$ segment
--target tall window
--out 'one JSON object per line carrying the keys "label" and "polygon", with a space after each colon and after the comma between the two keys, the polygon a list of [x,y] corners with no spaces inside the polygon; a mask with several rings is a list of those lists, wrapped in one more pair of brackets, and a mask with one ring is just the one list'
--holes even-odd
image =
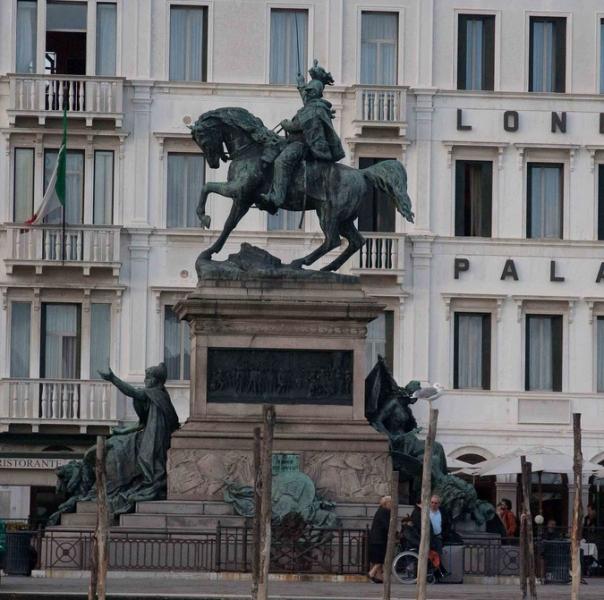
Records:
{"label": "tall window", "polygon": [[[47,4],[45,68],[46,72],[50,73],[84,75],[86,71],[87,24],[87,2],[66,2],[54,0],[48,0]],[[55,93],[60,94],[57,86]],[[76,94],[81,93],[76,87]]]}
{"label": "tall window", "polygon": [[18,0],[17,5],[16,34],[16,73],[33,73],[36,71],[37,31],[37,4],[36,0]]}
{"label": "tall window", "polygon": [[392,85],[397,85],[398,55],[398,14],[387,12],[363,12],[361,26],[361,84]]}
{"label": "tall window", "polygon": [[474,313],[456,312],[454,320],[454,388],[459,389],[473,388],[480,389],[490,389],[491,341],[491,315],[487,313]]}
{"label": "tall window", "polygon": [[494,58],[495,16],[491,15],[459,15],[458,40],[458,54],[457,87],[461,90],[494,90]]}
{"label": "tall window", "polygon": [[[83,212],[84,188],[84,152],[77,150],[68,150],[66,156],[66,181],[65,204],[65,222],[68,224],[82,224]],[[46,150],[44,156],[44,190],[46,190],[57,160],[58,154],[58,150]],[[46,218],[46,223],[59,223],[62,219],[62,212],[61,207],[56,196],[53,204],[56,208],[50,212]]]}
{"label": "tall window", "polygon": [[10,377],[15,378],[27,378],[31,375],[29,369],[30,363],[30,342],[31,320],[31,303],[27,302],[12,302],[11,307],[10,353]]}
{"label": "tall window", "polygon": [[526,390],[562,391],[562,315],[526,315],[526,351],[525,386]]}
{"label": "tall window", "polygon": [[267,222],[267,228],[269,231],[290,230],[288,231],[298,230],[299,228],[302,212],[280,210],[274,215],[268,213]]}
{"label": "tall window", "polygon": [[13,220],[17,223],[21,223],[27,220],[33,215],[34,191],[34,149],[30,148],[16,148],[14,152],[14,199]]}
{"label": "tall window", "polygon": [[492,161],[473,161],[457,160],[456,165],[455,206],[455,236],[469,236],[490,237],[492,225]]}
{"label": "tall window", "polygon": [[600,72],[599,89],[600,93],[604,93],[604,19],[600,19],[600,29],[599,33],[600,41],[600,51],[599,74]]}
{"label": "tall window", "polygon": [[604,240],[604,164],[600,164],[598,167],[598,240]]}
{"label": "tall window", "polygon": [[529,90],[533,92],[564,92],[566,76],[566,18],[560,17],[530,17]]}
{"label": "tall window", "polygon": [[180,321],[174,312],[172,306],[164,306],[164,359],[167,369],[169,380],[190,380],[190,356],[189,323],[186,321]]}
{"label": "tall window", "polygon": [[76,379],[80,377],[81,308],[80,304],[66,304],[44,303],[42,307],[42,346],[41,377],[52,379]]}
{"label": "tall window", "polygon": [[[374,188],[370,195],[363,201],[359,209],[358,216],[358,230],[368,232],[395,232],[395,209],[393,204],[384,193]],[[366,157],[359,157],[359,169],[364,169],[372,166],[386,159]]]}
{"label": "tall window", "polygon": [[541,238],[562,239],[563,233],[563,165],[550,163],[528,163],[527,198],[527,238]]}
{"label": "tall window", "polygon": [[271,9],[270,40],[270,59],[269,82],[273,84],[295,84],[298,71],[305,74],[308,54],[308,14],[307,10]]}
{"label": "tall window", "polygon": [[94,152],[94,187],[93,210],[93,223],[96,225],[111,225],[113,221],[113,163],[114,155],[113,151],[99,150]]}
{"label": "tall window", "polygon": [[97,3],[97,10],[96,53],[96,76],[115,76],[116,72],[116,50],[117,28],[117,5],[114,3]]}
{"label": "tall window", "polygon": [[387,365],[392,371],[393,365],[393,313],[390,311],[385,311],[367,325],[367,336],[365,342],[366,375],[368,374],[375,365],[378,359],[378,355],[383,356]]}
{"label": "tall window", "polygon": [[597,316],[597,349],[596,362],[597,384],[597,392],[604,392],[604,316]]}
{"label": "tall window", "polygon": [[207,8],[203,7],[179,6],[172,6],[170,10],[170,42],[169,79],[179,81],[206,81],[207,75]]}
{"label": "tall window", "polygon": [[100,379],[99,371],[107,371],[110,360],[111,311],[111,305],[108,303],[92,303],[90,306],[90,338],[91,342],[90,361],[90,379]]}
{"label": "tall window", "polygon": [[187,153],[168,153],[167,212],[167,228],[198,227],[198,220],[196,214],[196,208],[200,190],[205,180],[204,174],[205,164],[203,157],[199,154]]}

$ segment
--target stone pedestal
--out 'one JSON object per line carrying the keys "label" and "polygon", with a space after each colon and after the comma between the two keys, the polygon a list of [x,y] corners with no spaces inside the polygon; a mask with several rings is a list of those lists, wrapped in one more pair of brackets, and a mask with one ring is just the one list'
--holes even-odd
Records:
{"label": "stone pedestal", "polygon": [[238,281],[207,279],[201,281],[197,289],[175,307],[178,316],[191,322],[191,374],[190,417],[184,426],[173,435],[168,464],[168,499],[173,500],[222,500],[225,481],[253,484],[252,440],[254,427],[260,424],[262,404],[275,404],[277,416],[274,451],[288,468],[298,468],[312,478],[319,494],[337,502],[373,503],[390,490],[386,438],[373,430],[364,418],[365,341],[367,324],[384,309],[375,300],[366,297],[357,280],[332,276],[330,280],[248,278]]}

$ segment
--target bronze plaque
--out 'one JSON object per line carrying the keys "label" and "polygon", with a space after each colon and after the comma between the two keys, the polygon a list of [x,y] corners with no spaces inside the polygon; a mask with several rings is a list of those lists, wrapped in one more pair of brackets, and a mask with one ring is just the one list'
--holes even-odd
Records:
{"label": "bronze plaque", "polygon": [[306,404],[325,405],[352,405],[353,352],[337,350],[291,350],[235,348],[208,348],[207,402],[215,403]]}

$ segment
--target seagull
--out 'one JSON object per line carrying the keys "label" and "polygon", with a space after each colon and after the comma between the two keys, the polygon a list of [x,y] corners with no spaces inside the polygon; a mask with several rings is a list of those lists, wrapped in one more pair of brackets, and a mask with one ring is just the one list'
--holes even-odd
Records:
{"label": "seagull", "polygon": [[435,383],[425,387],[421,388],[417,390],[412,394],[412,398],[416,399],[427,400],[430,404],[435,400],[440,397],[445,388],[440,383]]}

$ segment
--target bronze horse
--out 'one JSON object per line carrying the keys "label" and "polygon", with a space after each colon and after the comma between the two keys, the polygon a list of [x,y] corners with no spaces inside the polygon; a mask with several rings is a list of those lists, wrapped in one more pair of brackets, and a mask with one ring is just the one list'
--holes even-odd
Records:
{"label": "bronze horse", "polygon": [[[215,193],[233,199],[232,208],[221,233],[212,245],[201,253],[198,260],[211,259],[212,255],[220,251],[233,229],[253,205],[262,210],[271,211],[272,207],[263,202],[260,195],[269,189],[272,175],[272,163],[287,141],[265,127],[262,121],[243,108],[224,107],[204,113],[191,128],[192,137],[202,151],[209,166],[214,169],[219,168],[221,160],[230,162],[227,182],[208,182],[202,187],[197,212],[202,227],[210,227],[210,217],[204,212],[208,194]],[[407,176],[403,165],[395,160],[387,160],[362,170],[352,168],[345,165],[309,162],[298,169],[289,187],[283,208],[292,211],[316,210],[325,239],[321,245],[305,257],[294,260],[290,265],[298,268],[310,264],[340,245],[340,235],[348,240],[348,246],[340,255],[321,270],[335,271],[366,242],[354,225],[361,203],[377,189],[386,194],[393,202],[396,208],[408,221],[413,222],[410,198],[407,194]]]}

